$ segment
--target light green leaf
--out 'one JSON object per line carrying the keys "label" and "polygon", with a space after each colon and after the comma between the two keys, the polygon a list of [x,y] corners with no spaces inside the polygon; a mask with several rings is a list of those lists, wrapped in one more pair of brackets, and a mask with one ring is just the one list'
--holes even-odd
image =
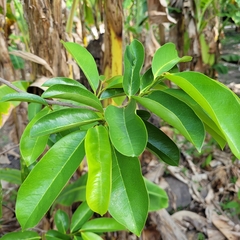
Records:
{"label": "light green leaf", "polygon": [[240,105],[239,98],[230,90],[224,85],[200,73],[194,72],[183,72],[176,74],[167,74],[166,78],[172,81],[180,87],[190,96],[203,108],[216,124],[222,133],[225,137],[234,155],[238,158],[240,158],[240,140],[239,135],[240,127],[240,123],[239,119],[240,115]]}
{"label": "light green leaf", "polygon": [[49,114],[44,116],[37,121],[33,126],[29,134],[33,137],[41,136],[59,132],[65,130],[77,127],[97,121],[101,120],[101,118],[94,112],[90,110],[85,109],[71,108],[66,108],[68,109],[63,109],[49,113]]}
{"label": "light green leaf", "polygon": [[1,240],[25,240],[23,239],[30,240],[37,240],[42,238],[35,232],[31,231],[24,231],[22,232],[12,232],[7,234],[2,237],[1,236]]}
{"label": "light green leaf", "polygon": [[92,232],[81,232],[81,233],[83,240],[94,240],[92,239],[97,240],[103,240],[103,238],[102,238],[98,235]]}
{"label": "light green leaf", "polygon": [[46,81],[42,86],[46,87],[50,87],[57,84],[67,85],[80,87],[84,89],[86,89],[86,87],[82,84],[77,81],[70,78],[62,77],[56,77],[52,78]]}
{"label": "light green leaf", "polygon": [[46,107],[35,116],[29,124],[28,124],[23,133],[20,140],[20,150],[22,158],[26,165],[26,166],[30,166],[33,162],[35,162],[40,155],[41,155],[45,148],[46,147],[49,136],[50,135],[46,135],[39,137],[34,137],[30,136],[30,132],[35,123],[42,117],[49,113],[50,112],[50,108]]}
{"label": "light green leaf", "polygon": [[110,105],[106,108],[105,115],[106,120],[109,126],[110,136],[111,141],[114,146],[118,151],[124,155],[129,156],[139,156],[144,150],[146,146],[147,140],[147,134],[145,126],[143,122],[140,117],[136,115],[135,111],[136,105],[135,101],[131,101],[126,108],[120,108]]}
{"label": "light green leaf", "polygon": [[176,64],[180,62],[184,62],[191,61],[192,57],[188,56],[187,56],[180,58],[178,55],[178,53],[174,44],[172,43],[166,43],[157,50],[154,55],[152,63],[152,69],[154,77],[155,78],[159,76],[165,72],[167,72],[173,68]]}
{"label": "light green leaf", "polygon": [[42,107],[42,104],[36,103],[29,103],[28,106],[28,118],[29,122],[34,118],[37,113],[41,111]]}
{"label": "light green leaf", "polygon": [[109,139],[108,131],[105,127],[100,125],[89,129],[86,136],[85,145],[86,156],[88,165],[88,177],[86,189],[86,198],[88,205],[93,211],[98,213],[101,215],[105,214],[107,211],[110,199],[111,190],[112,174],[112,160],[111,147]]}
{"label": "light green leaf", "polygon": [[167,208],[168,206],[168,196],[166,192],[161,188],[157,185],[148,180],[149,179],[144,178],[144,179],[147,189],[149,196],[149,208],[148,210],[149,212],[156,211],[163,208]]}
{"label": "light green leaf", "polygon": [[129,96],[136,94],[139,89],[140,85],[140,73],[144,60],[144,48],[142,44],[137,40],[136,39],[131,42],[131,44],[127,46],[124,55],[124,67],[123,84],[123,88],[125,93]]}
{"label": "light green leaf", "polygon": [[145,225],[146,220],[148,212],[148,204],[149,202],[148,195],[144,181],[142,175],[139,160],[137,157],[128,157],[124,156],[116,151],[113,151],[113,174],[112,191],[109,209],[110,214],[120,223],[125,226],[128,230],[132,232],[138,236],[140,236],[142,230]]}
{"label": "light green leaf", "polygon": [[56,203],[66,206],[70,206],[75,202],[81,201],[85,201],[86,199],[86,191],[87,175],[89,174],[83,174],[79,179],[72,183],[66,186],[63,190],[58,197],[55,202]]}
{"label": "light green leaf", "polygon": [[42,95],[43,98],[54,98],[65,99],[81,103],[85,105],[90,106],[102,112],[103,110],[102,106],[99,100],[93,93],[86,89],[80,88],[82,87],[67,85],[59,84],[55,84],[45,91]]}
{"label": "light green leaf", "polygon": [[22,183],[21,176],[21,171],[16,169],[8,168],[2,169],[4,168],[0,168],[0,180],[3,180],[11,183],[20,185]]}
{"label": "light green leaf", "polygon": [[34,227],[41,219],[50,207],[77,168],[81,162],[85,154],[83,141],[86,133],[81,131],[74,132],[62,138],[52,147],[48,151],[32,170],[27,177],[19,189],[16,204],[16,216],[23,230],[29,228]]}
{"label": "light green leaf", "polygon": [[113,232],[117,231],[126,230],[126,228],[114,219],[112,218],[101,217],[103,218],[96,218],[87,222],[82,226],[81,231],[86,232],[93,232],[97,233],[108,232]]}
{"label": "light green leaf", "polygon": [[45,99],[37,95],[29,93],[22,92],[20,93],[10,93],[6,95],[2,98],[0,100],[1,102],[10,101],[21,101],[38,103],[44,105],[48,105],[48,104]]}
{"label": "light green leaf", "polygon": [[188,140],[194,144],[196,148],[200,151],[205,137],[205,132],[203,124],[190,107],[183,102],[172,96],[162,91],[155,91],[151,93],[151,94],[144,98],[133,96],[133,98],[137,100],[140,104],[179,130]]}
{"label": "light green leaf", "polygon": [[118,75],[116,76],[115,76],[107,80],[106,81],[106,85],[107,83],[106,89],[115,88],[123,88],[122,84],[123,82],[123,77],[122,75]]}
{"label": "light green leaf", "polygon": [[91,87],[95,94],[99,84],[99,79],[100,79],[99,75],[95,61],[93,57],[88,51],[87,49],[76,43],[70,42],[65,42],[61,41],[64,46],[67,50],[73,57],[77,63],[84,73]]}
{"label": "light green leaf", "polygon": [[178,148],[174,142],[165,134],[159,129],[150,123],[146,121],[144,121],[148,134],[148,139],[147,148],[155,154],[162,160],[168,164],[174,166],[178,166],[180,157],[180,152]]}
{"label": "light green leaf", "polygon": [[54,223],[55,223],[58,230],[60,232],[64,234],[66,233],[69,228],[70,224],[70,220],[68,215],[63,210],[59,209],[58,209],[54,216]]}
{"label": "light green leaf", "polygon": [[82,202],[80,206],[77,208],[72,217],[70,229],[71,232],[74,232],[79,230],[85,222],[86,222],[93,216],[93,212],[89,207],[87,204],[86,200],[85,202]]}

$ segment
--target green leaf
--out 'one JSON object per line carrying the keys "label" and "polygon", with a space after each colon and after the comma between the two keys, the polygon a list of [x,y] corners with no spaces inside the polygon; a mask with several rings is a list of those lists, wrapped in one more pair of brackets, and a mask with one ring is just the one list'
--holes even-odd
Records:
{"label": "green leaf", "polygon": [[129,96],[131,96],[137,93],[139,89],[140,85],[140,73],[144,60],[144,48],[142,44],[137,40],[133,40],[130,45],[127,46],[125,51],[124,58],[124,67],[123,84],[123,88],[125,93]]}
{"label": "green leaf", "polygon": [[103,218],[98,218],[91,220],[87,222],[82,226],[81,231],[86,232],[93,232],[97,233],[108,232],[112,232],[126,230],[126,228],[121,224],[114,219],[112,218],[101,217]]}
{"label": "green leaf", "polygon": [[54,216],[54,223],[55,223],[58,230],[60,232],[65,234],[69,228],[70,224],[69,216],[62,210],[60,209],[58,209]]}
{"label": "green leaf", "polygon": [[172,43],[166,43],[157,50],[154,55],[152,62],[152,70],[154,77],[155,78],[161,75],[165,72],[167,72],[173,68],[176,64],[180,62],[184,62],[191,61],[192,57],[188,56],[187,56],[180,58],[178,55],[178,53],[174,44]]}
{"label": "green leaf", "polygon": [[140,117],[135,114],[136,105],[135,101],[131,101],[126,108],[120,108],[110,105],[106,109],[105,114],[105,118],[109,126],[110,138],[112,143],[117,150],[124,155],[129,156],[139,156],[144,150],[146,146],[147,140],[147,134],[145,126],[143,122]]}
{"label": "green leaf", "polygon": [[41,111],[42,107],[42,104],[36,103],[29,103],[28,106],[28,118],[29,122],[34,118],[37,113]]}
{"label": "green leaf", "polygon": [[42,95],[43,98],[54,98],[65,99],[81,103],[85,105],[90,106],[102,112],[103,110],[102,106],[99,100],[93,93],[86,89],[80,88],[82,87],[67,85],[59,84],[55,84],[45,91]]}
{"label": "green leaf", "polygon": [[141,105],[148,109],[171,125],[178,129],[188,140],[194,144],[200,152],[205,136],[205,132],[203,124],[190,107],[183,102],[172,96],[162,91],[155,91],[151,93],[151,94],[144,98],[133,96],[133,98],[137,100]]}
{"label": "green leaf", "polygon": [[123,96],[124,94],[124,93],[123,89],[119,88],[110,88],[112,89],[108,89],[104,91],[103,91],[100,97],[100,100],[109,99],[107,98],[112,98],[120,96]]}
{"label": "green leaf", "polygon": [[27,177],[19,189],[16,204],[16,216],[23,230],[29,228],[34,227],[41,219],[50,207],[65,185],[76,170],[81,162],[85,154],[83,141],[85,137],[86,132],[78,131],[79,132],[74,132],[62,138],[52,147],[48,151],[32,170]]}
{"label": "green leaf", "polygon": [[21,171],[16,169],[8,168],[2,169],[4,168],[0,168],[0,180],[3,180],[11,183],[20,185],[22,183],[21,176]]}
{"label": "green leaf", "polygon": [[113,151],[113,174],[112,191],[110,203],[109,207],[109,211],[113,218],[126,227],[130,231],[139,236],[145,224],[148,212],[148,195],[144,181],[142,176],[141,169],[139,161],[137,157],[128,157],[124,156],[116,151]]}
{"label": "green leaf", "polygon": [[71,233],[72,232],[78,231],[82,226],[84,224],[93,216],[93,212],[89,207],[87,204],[86,200],[85,202],[82,202],[80,206],[77,208],[72,217],[70,229]]}
{"label": "green leaf", "polygon": [[149,111],[143,110],[137,110],[136,112],[139,117],[141,117],[141,119],[146,121],[151,117],[151,113]]}
{"label": "green leaf", "polygon": [[70,184],[65,187],[58,197],[55,202],[56,203],[66,206],[70,206],[75,202],[81,201],[85,201],[86,199],[86,191],[87,175],[89,174],[84,174],[77,180],[73,183]]}
{"label": "green leaf", "polygon": [[114,88],[120,88],[124,87],[122,85],[123,81],[123,77],[122,75],[119,75],[115,76],[107,80],[106,81],[107,87],[106,87],[107,89]]}
{"label": "green leaf", "polygon": [[20,101],[33,102],[38,103],[44,105],[48,105],[48,104],[45,99],[37,95],[29,93],[22,92],[20,93],[10,93],[6,95],[0,100],[1,102],[10,101]]}
{"label": "green leaf", "polygon": [[73,128],[101,120],[101,118],[94,112],[90,110],[85,109],[71,108],[66,108],[68,109],[63,109],[49,113],[48,115],[44,116],[37,121],[33,126],[29,134],[33,137],[41,136],[59,132],[65,130]]}
{"label": "green leaf", "polygon": [[147,148],[156,155],[162,160],[166,163],[173,166],[178,166],[180,157],[180,152],[178,148],[174,142],[165,134],[159,129],[150,123],[146,121],[144,121],[148,134],[148,139]]}
{"label": "green leaf", "polygon": [[46,240],[71,240],[71,237],[58,231],[54,230],[49,230],[45,235]]}
{"label": "green leaf", "polygon": [[46,107],[35,116],[29,124],[28,124],[23,133],[20,140],[20,149],[21,155],[26,165],[26,166],[30,166],[33,162],[35,162],[40,155],[41,155],[45,148],[46,147],[49,136],[50,135],[46,135],[38,137],[39,136],[35,137],[30,136],[30,132],[35,123],[42,117],[49,113],[50,112],[50,108]]}
{"label": "green leaf", "polygon": [[222,133],[225,137],[234,155],[238,158],[240,158],[240,137],[239,139],[240,123],[239,119],[240,113],[240,107],[239,98],[230,90],[224,85],[200,73],[194,72],[184,72],[176,74],[167,74],[165,77],[172,81],[180,87],[190,96],[203,108],[216,124]]}
{"label": "green leaf", "polygon": [[81,233],[83,240],[94,240],[92,239],[97,240],[103,240],[100,236],[92,232],[81,232]]}
{"label": "green leaf", "polygon": [[65,42],[61,41],[64,46],[67,50],[73,57],[77,63],[84,73],[91,87],[95,94],[99,84],[99,79],[100,79],[99,75],[95,61],[93,57],[88,51],[87,49],[83,47],[76,43],[69,42]]}
{"label": "green leaf", "polygon": [[184,102],[190,107],[192,108],[192,109],[195,113],[202,121],[204,123],[205,129],[205,130],[211,134],[214,139],[218,142],[219,146],[223,149],[226,143],[226,140],[224,136],[219,128],[216,124],[196,101],[192,98],[185,92],[181,89],[167,89],[163,91],[165,91],[175,97]]}
{"label": "green leaf", "polygon": [[86,89],[86,87],[82,84],[75,80],[69,78],[63,77],[56,77],[52,78],[46,81],[42,86],[46,87],[50,87],[57,84],[67,85],[80,87],[84,89]]}
{"label": "green leaf", "polygon": [[42,238],[35,232],[31,231],[24,231],[22,232],[13,232],[6,234],[2,237],[1,236],[1,240],[25,240],[23,239],[30,240],[37,240]]}
{"label": "green leaf", "polygon": [[111,147],[108,132],[106,128],[100,125],[89,129],[86,136],[85,145],[86,156],[88,165],[88,177],[86,189],[86,199],[89,206],[93,211],[98,213],[101,215],[105,214],[107,211],[110,199],[111,190],[112,174],[112,160]]}
{"label": "green leaf", "polygon": [[168,206],[168,196],[166,192],[161,188],[157,185],[148,180],[149,179],[144,178],[144,179],[149,196],[149,207],[148,211],[151,212],[156,211],[163,208],[167,208]]}
{"label": "green leaf", "polygon": [[153,73],[152,72],[152,68],[149,68],[143,75],[140,80],[140,88],[141,92],[145,90],[148,86],[150,86],[154,79]]}
{"label": "green leaf", "polygon": [[2,187],[1,180],[0,183],[0,220],[2,217],[2,206],[3,198]]}

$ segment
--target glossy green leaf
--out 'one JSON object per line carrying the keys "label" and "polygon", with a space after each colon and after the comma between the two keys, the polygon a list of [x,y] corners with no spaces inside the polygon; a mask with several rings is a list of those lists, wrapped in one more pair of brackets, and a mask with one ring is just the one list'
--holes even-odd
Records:
{"label": "glossy green leaf", "polygon": [[85,109],[71,108],[66,108],[68,109],[63,109],[49,113],[48,115],[44,116],[37,121],[33,126],[29,134],[33,137],[41,136],[59,132],[62,131],[80,126],[91,123],[102,119],[94,112],[90,110]]}
{"label": "glossy green leaf", "polygon": [[87,222],[82,226],[81,231],[86,232],[93,232],[97,233],[108,232],[112,232],[126,230],[126,229],[123,225],[118,222],[113,218],[109,218],[104,217],[100,218],[96,218]]}
{"label": "glossy green leaf", "polygon": [[25,240],[23,239],[30,240],[37,240],[42,238],[35,232],[31,231],[24,231],[22,232],[14,232],[8,233],[1,237],[1,240]]}
{"label": "glossy green leaf", "polygon": [[86,199],[86,191],[87,175],[89,174],[83,174],[79,179],[72,183],[66,186],[63,190],[58,197],[55,202],[56,203],[66,206],[70,206],[75,202],[81,201],[85,201]]}
{"label": "glossy green leaf", "polygon": [[172,96],[162,91],[154,91],[149,95],[145,98],[134,96],[132,97],[135,99],[143,106],[179,130],[188,140],[194,144],[196,148],[200,151],[204,140],[205,134],[204,126],[200,119],[199,119],[191,108],[183,102]]}
{"label": "glossy green leaf", "polygon": [[46,81],[42,86],[46,87],[50,87],[57,84],[67,85],[80,87],[86,89],[86,87],[82,84],[75,80],[69,78],[63,77],[55,77],[53,78],[52,78]]}
{"label": "glossy green leaf", "polygon": [[65,42],[61,41],[64,46],[67,50],[73,57],[84,73],[91,87],[95,94],[99,84],[99,79],[100,79],[99,75],[95,61],[93,57],[88,51],[87,49],[76,43],[70,42]]}
{"label": "glossy green leaf", "polygon": [[74,132],[62,138],[52,147],[48,151],[36,165],[27,177],[19,189],[16,204],[16,216],[23,230],[29,228],[34,227],[41,219],[50,207],[70,178],[76,170],[81,162],[85,154],[84,149],[84,144],[83,144],[86,132],[81,131],[77,132]]}
{"label": "glossy green leaf", "polygon": [[17,169],[7,168],[0,168],[0,180],[3,180],[11,183],[20,185],[22,183],[21,176],[21,171]]}
{"label": "glossy green leaf", "polygon": [[93,216],[93,212],[89,207],[87,204],[86,200],[85,202],[82,202],[80,206],[77,208],[72,217],[70,229],[71,233],[72,232],[78,231],[82,226],[86,222]]}
{"label": "glossy green leaf", "polygon": [[154,78],[152,71],[152,68],[149,68],[143,75],[140,80],[140,88],[141,92],[147,88],[148,87],[149,87],[152,82],[153,82]]}
{"label": "glossy green leaf", "polygon": [[194,72],[184,72],[176,74],[167,74],[166,77],[175,83],[180,87],[200,105],[208,114],[216,124],[219,128],[226,139],[234,155],[238,158],[240,158],[240,137],[239,139],[240,123],[239,119],[240,113],[240,105],[239,98],[230,90],[226,86],[200,73]]}
{"label": "glossy green leaf", "polygon": [[101,215],[105,214],[107,211],[110,199],[111,190],[112,174],[112,158],[111,147],[109,139],[108,131],[104,126],[100,125],[89,129],[86,136],[85,145],[86,156],[88,165],[88,177],[86,189],[86,199],[89,206],[93,211],[98,213]]}
{"label": "glossy green leaf", "polygon": [[49,136],[50,135],[46,135],[38,137],[39,136],[35,137],[30,136],[30,132],[35,123],[42,117],[49,113],[50,112],[50,108],[46,107],[35,116],[29,124],[28,124],[23,133],[20,140],[20,149],[21,155],[26,165],[26,166],[30,166],[33,162],[35,162],[40,155],[41,155],[45,148],[46,147]]}
{"label": "glossy green leaf", "polygon": [[10,93],[6,95],[2,98],[1,97],[0,101],[4,102],[7,101],[21,101],[38,103],[44,105],[48,105],[48,104],[45,99],[37,95],[29,93],[22,92],[20,93]]}
{"label": "glossy green leaf", "polygon": [[149,202],[148,195],[144,181],[142,175],[139,160],[137,157],[128,157],[124,156],[116,151],[113,151],[113,174],[112,191],[109,209],[110,214],[120,223],[125,226],[128,230],[132,232],[138,236],[140,236],[142,229],[144,228],[148,212],[148,204]]}
{"label": "glossy green leaf", "polygon": [[147,148],[156,155],[162,160],[166,163],[173,166],[178,166],[180,157],[180,152],[178,148],[174,142],[165,134],[158,128],[146,121],[144,121],[148,134],[148,139]]}
{"label": "glossy green leaf", "polygon": [[119,88],[110,88],[112,89],[108,89],[104,91],[103,92],[100,97],[100,100],[109,99],[107,98],[112,98],[124,95],[124,93],[123,89]]}
{"label": "glossy green leaf", "polygon": [[181,58],[178,55],[178,53],[174,44],[172,43],[166,43],[157,50],[154,55],[152,62],[152,70],[154,77],[155,78],[159,76],[165,72],[167,72],[174,67],[177,63],[191,61],[192,57],[188,56],[185,56]]}
{"label": "glossy green leaf", "polygon": [[42,95],[43,98],[56,98],[65,99],[81,103],[85,105],[90,106],[100,111],[104,111],[103,110],[102,106],[99,100],[93,93],[86,89],[76,86],[57,84],[55,84],[45,91]]}
{"label": "glossy green leaf", "polygon": [[70,220],[68,215],[63,210],[59,209],[58,209],[54,216],[54,222],[59,232],[63,233],[65,234],[69,228],[70,224]]}
{"label": "glossy green leaf", "polygon": [[45,235],[46,240],[71,240],[71,237],[58,231],[54,230],[49,230]]}
{"label": "glossy green leaf", "polygon": [[148,210],[149,212],[156,211],[163,208],[167,208],[168,206],[168,196],[166,192],[167,191],[165,191],[157,185],[148,180],[149,179],[144,178],[144,179],[149,196],[149,208]]}
{"label": "glossy green leaf", "polygon": [[122,84],[123,82],[123,77],[122,75],[118,75],[116,76],[115,76],[107,80],[106,81],[107,86],[106,87],[107,89],[114,88],[123,88]]}
{"label": "glossy green leaf", "polygon": [[190,107],[191,107],[198,117],[201,119],[204,124],[206,131],[210,133],[214,139],[218,142],[219,146],[223,149],[226,143],[226,140],[224,136],[219,128],[216,124],[196,101],[191,98],[187,93],[180,89],[167,89],[163,91],[165,91],[175,97],[184,102]]}
{"label": "glossy green leaf", "polygon": [[124,155],[129,156],[139,156],[144,150],[146,146],[147,140],[147,134],[145,126],[143,122],[140,117],[136,115],[135,111],[136,105],[135,101],[131,101],[126,108],[120,108],[110,105],[106,108],[105,115],[106,120],[109,126],[110,135],[111,141],[114,146],[118,151]]}
{"label": "glossy green leaf", "polygon": [[151,117],[151,113],[149,111],[143,110],[137,110],[136,112],[139,117],[141,117],[141,119],[146,121]]}
{"label": "glossy green leaf", "polygon": [[144,60],[144,48],[142,44],[137,40],[133,40],[130,45],[127,46],[124,55],[124,67],[123,84],[123,88],[125,93],[129,96],[131,96],[137,93],[139,89],[140,85],[140,73]]}
{"label": "glossy green leaf", "polygon": [[100,236],[92,232],[81,232],[81,233],[83,240],[103,240]]}
{"label": "glossy green leaf", "polygon": [[28,120],[30,121],[34,118],[37,113],[41,111],[42,107],[42,104],[36,103],[29,103],[28,106]]}

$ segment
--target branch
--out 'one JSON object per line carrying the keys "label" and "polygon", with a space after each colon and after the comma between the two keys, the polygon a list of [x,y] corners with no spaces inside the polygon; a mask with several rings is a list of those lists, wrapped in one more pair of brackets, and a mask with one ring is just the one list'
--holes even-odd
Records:
{"label": "branch", "polygon": [[[69,103],[63,102],[52,100],[45,99],[48,104],[51,105],[56,105],[70,107],[75,108],[86,109],[94,111],[99,111],[94,108],[87,106],[79,106]],[[19,93],[23,93],[25,92],[13,85],[13,84],[6,80],[0,77],[0,82],[6,85],[14,90]]]}

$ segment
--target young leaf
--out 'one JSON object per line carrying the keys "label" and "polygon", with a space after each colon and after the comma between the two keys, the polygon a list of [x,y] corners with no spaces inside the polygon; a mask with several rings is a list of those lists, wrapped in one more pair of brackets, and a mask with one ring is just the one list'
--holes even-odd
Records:
{"label": "young leaf", "polygon": [[62,210],[60,209],[58,209],[54,216],[54,223],[55,223],[58,230],[60,232],[65,234],[69,228],[70,224],[69,216]]}
{"label": "young leaf", "polygon": [[50,108],[46,107],[35,116],[29,124],[28,124],[23,133],[20,140],[20,149],[21,155],[26,165],[26,166],[30,166],[33,162],[35,162],[40,155],[41,155],[45,148],[49,137],[49,135],[45,135],[40,137],[32,137],[30,136],[30,132],[33,126],[40,118],[44,116],[50,112]]}
{"label": "young leaf", "polygon": [[240,140],[239,136],[240,126],[240,121],[238,120],[240,115],[240,105],[239,98],[230,90],[222,84],[200,73],[194,72],[181,72],[183,73],[171,74],[166,74],[166,78],[172,81],[180,87],[190,96],[203,108],[216,124],[222,133],[225,137],[234,155],[238,158],[240,158]]}
{"label": "young leaf", "polygon": [[99,75],[95,61],[93,57],[88,51],[87,49],[76,43],[70,42],[65,42],[61,41],[64,46],[67,50],[73,57],[77,63],[84,73],[91,87],[95,94],[99,84],[99,79],[100,79]]}
{"label": "young leaf", "polygon": [[97,126],[88,130],[85,141],[85,147],[86,155],[88,166],[88,177],[86,189],[86,198],[88,205],[93,211],[98,213],[101,215],[105,214],[107,211],[110,199],[111,190],[112,174],[112,160],[111,147],[108,133],[107,129],[103,126]]}
{"label": "young leaf", "polygon": [[140,85],[140,73],[144,60],[144,48],[142,44],[137,40],[133,40],[129,46],[127,46],[125,51],[124,58],[124,67],[123,84],[123,88],[125,93],[129,96],[136,94],[139,89]]}
{"label": "young leaf", "polygon": [[103,218],[96,218],[87,222],[82,226],[81,231],[86,232],[93,232],[97,233],[108,232],[113,232],[117,231],[126,230],[126,228],[114,219],[112,218],[101,217]]}
{"label": "young leaf", "polygon": [[82,239],[85,240],[94,240],[92,239],[97,240],[103,240],[100,236],[92,232],[81,232]]}
{"label": "young leaf", "polygon": [[22,92],[20,93],[10,93],[6,95],[0,100],[1,102],[8,101],[22,101],[38,103],[44,105],[48,105],[48,104],[45,99],[37,95],[29,93]]}
{"label": "young leaf", "polygon": [[38,240],[42,238],[35,232],[31,231],[24,231],[22,232],[13,232],[5,234],[2,238],[1,236],[1,240],[24,240],[24,239],[28,240],[32,239],[30,240]]}
{"label": "young leaf", "polygon": [[106,89],[115,88],[123,88],[123,84],[122,86],[123,81],[123,77],[122,75],[119,75],[115,76],[107,80],[106,81],[106,85],[107,83]]}
{"label": "young leaf", "polygon": [[180,58],[178,55],[178,53],[174,44],[172,43],[166,43],[157,50],[154,55],[152,63],[152,70],[154,77],[155,78],[168,71],[173,68],[176,64],[180,62],[184,62],[191,61],[192,57],[188,56],[187,56]]}
{"label": "young leaf", "polygon": [[154,113],[179,130],[188,140],[194,144],[199,151],[200,151],[204,140],[205,134],[204,126],[200,119],[199,119],[191,108],[183,102],[172,96],[162,91],[155,91],[151,93],[151,94],[144,98],[135,96],[132,97],[137,100],[140,104]]}
{"label": "young leaf", "polygon": [[29,174],[19,189],[16,204],[16,212],[17,218],[23,230],[25,229],[34,227],[41,219],[50,207],[81,162],[85,154],[83,141],[87,132],[79,131],[78,132],[74,132],[62,138],[52,147],[48,151],[40,161],[36,165]]}
{"label": "young leaf", "polygon": [[136,115],[135,111],[136,105],[135,101],[131,101],[126,108],[120,108],[110,105],[106,108],[105,115],[106,120],[109,126],[110,138],[112,143],[117,150],[124,155],[129,156],[139,156],[144,150],[146,146],[147,140],[147,134],[145,126],[143,122],[140,117]]}
{"label": "young leaf", "polygon": [[86,89],[86,87],[82,84],[75,80],[69,78],[63,77],[56,77],[52,78],[46,81],[42,86],[45,87],[50,87],[57,84],[67,85],[80,87],[84,89]]}
{"label": "young leaf", "polygon": [[3,180],[11,183],[20,185],[22,183],[21,176],[21,171],[17,169],[8,168],[2,169],[4,168],[0,168],[0,180]]}
{"label": "young leaf", "polygon": [[148,195],[144,181],[142,175],[139,161],[137,157],[128,157],[124,156],[116,151],[113,151],[113,177],[111,198],[109,207],[109,211],[113,218],[126,227],[130,231],[139,236],[145,224],[148,212]]}
{"label": "young leaf", "polygon": [[146,121],[144,121],[146,128],[147,128],[148,138],[147,148],[155,154],[162,160],[168,164],[174,166],[178,166],[179,162],[180,154],[180,152],[178,148],[174,142],[165,134],[159,129],[150,123]]}
{"label": "young leaf", "polygon": [[65,187],[58,197],[55,202],[56,203],[66,206],[70,206],[75,202],[81,201],[85,201],[86,199],[86,191],[87,175],[89,174],[84,174],[77,180],[73,183],[70,184]]}
{"label": "young leaf", "polygon": [[144,179],[147,189],[149,196],[149,208],[148,210],[149,212],[156,211],[163,208],[167,208],[168,206],[168,196],[166,192],[157,185],[148,180],[149,179],[144,178]]}
{"label": "young leaf", "polygon": [[63,109],[49,113],[49,114],[44,116],[37,121],[33,126],[29,134],[33,137],[41,136],[50,134],[55,133],[80,126],[93,122],[101,120],[101,118],[94,112],[90,110],[85,109],[71,108],[66,108],[68,109]]}
{"label": "young leaf", "polygon": [[82,226],[86,222],[93,216],[93,212],[89,207],[87,204],[86,200],[85,202],[82,202],[80,206],[77,208],[72,217],[70,229],[71,233],[79,230]]}
{"label": "young leaf", "polygon": [[54,98],[65,99],[81,103],[85,105],[90,106],[102,112],[103,110],[102,106],[99,100],[93,93],[86,89],[80,88],[82,87],[67,85],[57,84],[52,86],[43,93],[42,96],[44,98]]}

